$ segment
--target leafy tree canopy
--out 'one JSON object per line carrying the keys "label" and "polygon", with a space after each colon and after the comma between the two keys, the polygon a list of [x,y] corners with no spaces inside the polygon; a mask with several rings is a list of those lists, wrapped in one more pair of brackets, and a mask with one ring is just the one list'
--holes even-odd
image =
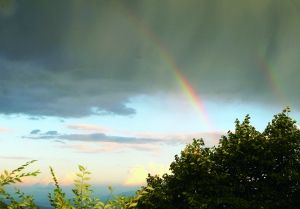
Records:
{"label": "leafy tree canopy", "polygon": [[171,174],[166,174],[161,177],[149,175],[147,179],[147,186],[154,189],[139,198],[136,208],[147,209],[163,208],[166,209],[191,209],[195,208],[200,209],[253,209],[257,208],[264,209],[277,209],[281,208],[290,209],[300,208],[300,131],[296,125],[296,121],[292,120],[287,114],[291,111],[287,108],[280,113],[274,116],[273,120],[268,124],[263,132],[257,131],[250,123],[250,118],[248,114],[242,123],[236,119],[234,131],[228,131],[227,135],[222,137],[218,145],[210,148],[206,147],[202,139],[193,140],[191,144],[187,145],[180,155],[176,155],[174,161],[170,166]]}

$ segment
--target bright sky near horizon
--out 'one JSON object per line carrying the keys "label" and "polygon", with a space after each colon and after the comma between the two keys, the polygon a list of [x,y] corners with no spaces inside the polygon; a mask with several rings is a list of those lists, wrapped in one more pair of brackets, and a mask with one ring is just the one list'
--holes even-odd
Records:
{"label": "bright sky near horizon", "polygon": [[62,0],[36,1],[0,0],[0,170],[14,168],[34,158],[39,161],[32,167],[42,170],[42,174],[34,180],[28,180],[27,184],[39,183],[46,184],[50,182],[49,165],[53,166],[61,182],[66,185],[71,184],[78,164],[86,165],[93,174],[93,184],[112,184],[130,186],[143,184],[148,172],[162,174],[168,171],[168,167],[174,158],[193,138],[203,138],[208,146],[216,145],[221,135],[234,128],[235,118],[241,119],[249,113],[255,126],[261,131],[271,119],[287,105],[293,109],[291,115],[295,120],[300,121],[300,98],[299,94],[300,64],[300,1],[263,0],[227,1],[200,0],[130,1],[125,0],[99,1]]}

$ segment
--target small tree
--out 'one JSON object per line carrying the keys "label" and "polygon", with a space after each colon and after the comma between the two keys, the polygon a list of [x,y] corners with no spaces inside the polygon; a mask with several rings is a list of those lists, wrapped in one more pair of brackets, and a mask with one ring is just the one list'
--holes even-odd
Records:
{"label": "small tree", "polygon": [[171,174],[166,174],[161,178],[157,176],[149,176],[146,183],[154,189],[142,197],[138,201],[137,208],[161,208],[172,209],[178,208],[182,209],[189,208],[202,209],[200,208],[219,209],[226,208],[251,209],[255,208],[272,209],[284,208],[289,209],[300,208],[300,130],[296,127],[296,122],[288,116],[289,108],[275,116],[271,123],[269,123],[264,131],[260,132],[250,125],[250,117],[247,115],[242,123],[237,120],[235,123],[235,132],[229,131],[227,135],[222,137],[217,147],[208,148],[204,146],[203,139],[195,140],[182,151],[180,156],[175,155],[175,161],[170,165]]}

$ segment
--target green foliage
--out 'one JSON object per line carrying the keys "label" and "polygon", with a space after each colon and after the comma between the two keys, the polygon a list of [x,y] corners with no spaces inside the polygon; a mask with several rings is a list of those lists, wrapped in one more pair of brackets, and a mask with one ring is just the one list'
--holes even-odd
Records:
{"label": "green foliage", "polygon": [[31,161],[30,161],[24,164],[10,172],[6,170],[0,175],[0,188],[2,188],[6,185],[13,184],[18,182],[22,182],[22,178],[30,176],[36,176],[40,173],[39,171],[29,172],[22,172],[23,170],[31,164],[37,161],[35,160]]}
{"label": "green foliage", "polygon": [[70,203],[66,198],[66,197],[65,193],[64,193],[59,185],[58,181],[52,168],[51,166],[50,169],[50,170],[55,187],[53,193],[54,194],[49,193],[48,198],[50,203],[53,208],[58,209],[72,209],[75,207],[72,207]]}
{"label": "green foliage", "polygon": [[78,178],[79,179],[75,179],[75,184],[74,182],[75,187],[76,188],[72,190],[75,195],[73,199],[74,205],[76,208],[81,209],[86,209],[91,208],[95,206],[95,200],[91,199],[91,195],[92,191],[90,188],[91,186],[86,181],[90,180],[90,178],[88,176],[90,173],[86,168],[80,165],[79,166],[80,173],[78,173],[76,174]]}
{"label": "green foliage", "polygon": [[283,112],[276,115],[263,132],[257,131],[250,123],[250,118],[247,114],[243,122],[235,121],[235,131],[229,131],[227,135],[222,137],[218,146],[210,148],[205,147],[202,139],[195,140],[182,151],[180,156],[175,155],[175,161],[170,165],[171,174],[166,174],[162,177],[154,176],[149,176],[147,180],[147,185],[153,187],[152,191],[140,198],[136,207],[146,209],[162,208],[171,209],[180,208],[199,209],[203,208],[216,209],[230,208],[235,209],[250,209],[254,208],[273,209],[283,208],[288,209],[300,208],[300,132],[295,123],[297,123],[288,116],[289,110],[287,107]]}
{"label": "green foliage", "polygon": [[6,193],[5,187],[9,185],[22,182],[23,177],[37,176],[40,172],[39,171],[29,172],[24,172],[25,169],[31,164],[35,162],[35,160],[32,161],[30,161],[11,171],[4,170],[4,171],[0,176],[0,204],[1,208],[6,209],[38,209],[37,205],[33,202],[33,197],[25,194],[19,190],[20,189],[15,188],[15,194],[11,194],[7,192]]}
{"label": "green foliage", "polygon": [[74,189],[72,189],[74,195],[72,199],[67,199],[65,194],[59,185],[58,181],[52,168],[50,166],[50,169],[55,186],[53,193],[48,195],[51,206],[57,209],[123,209],[132,208],[135,202],[137,202],[134,197],[116,196],[112,195],[113,189],[109,186],[108,188],[111,193],[112,199],[105,203],[94,197],[93,196],[93,191],[90,184],[88,182],[90,179],[89,175],[92,174],[84,166],[78,165],[79,171],[80,172],[76,173],[77,179],[74,180]]}
{"label": "green foliage", "polygon": [[[79,172],[76,174],[77,178],[74,182],[74,189],[72,190],[74,195],[72,199],[68,199],[60,186],[57,178],[52,167],[50,167],[50,170],[54,184],[54,188],[53,192],[48,194],[48,198],[51,206],[55,209],[126,209],[133,208],[137,204],[137,200],[141,195],[141,194],[137,197],[114,196],[112,187],[107,187],[111,193],[112,199],[105,203],[94,197],[93,196],[93,192],[91,188],[91,185],[87,183],[90,179],[89,175],[92,174],[84,167],[79,164]],[[36,209],[40,208],[34,203],[33,197],[25,194],[16,188],[14,194],[11,194],[6,191],[5,187],[14,183],[21,182],[24,177],[37,176],[39,173],[39,171],[29,172],[23,172],[26,167],[35,162],[36,161],[30,161],[10,172],[6,170],[0,175],[0,209]]]}

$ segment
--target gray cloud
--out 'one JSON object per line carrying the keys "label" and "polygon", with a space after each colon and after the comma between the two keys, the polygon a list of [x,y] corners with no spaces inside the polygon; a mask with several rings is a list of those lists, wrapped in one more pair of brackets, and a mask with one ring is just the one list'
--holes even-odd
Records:
{"label": "gray cloud", "polygon": [[49,132],[39,134],[38,136],[23,136],[23,138],[32,139],[47,139],[51,140],[51,139],[55,140],[72,141],[93,142],[111,142],[131,144],[134,144],[153,143],[162,141],[158,139],[144,138],[129,137],[117,136],[110,136],[102,133],[84,134],[59,134],[58,132],[54,131],[47,131]]}
{"label": "gray cloud", "polygon": [[75,0],[53,1],[13,1],[0,10],[0,112],[5,114],[22,113],[34,116],[48,116],[79,117],[92,114],[116,114],[125,115],[134,114],[135,110],[129,106],[130,98],[142,94],[150,95],[157,92],[167,93],[179,91],[176,80],[167,56],[172,56],[178,66],[204,98],[227,102],[233,100],[273,104],[280,103],[299,104],[300,28],[299,23],[300,13],[295,1],[251,0],[242,1],[230,0],[223,2],[211,0],[190,0],[183,2],[179,0],[167,0],[163,2],[135,1],[103,1],[91,2]]}
{"label": "gray cloud", "polygon": [[36,120],[41,120],[45,118],[40,116],[38,116],[40,117],[31,116],[27,119],[35,121]]}
{"label": "gray cloud", "polygon": [[30,134],[36,134],[40,133],[40,130],[39,129],[35,129],[31,131]]}
{"label": "gray cloud", "polygon": [[56,131],[48,131],[43,135],[47,135],[54,136],[58,135],[58,132]]}
{"label": "gray cloud", "polygon": [[[24,139],[41,140],[51,140],[55,142],[62,143],[61,148],[71,149],[78,152],[85,153],[94,153],[113,152],[117,152],[127,150],[134,150],[151,152],[156,153],[160,152],[161,145],[165,144],[170,145],[179,145],[190,143],[193,138],[203,138],[205,142],[206,146],[214,146],[218,144],[220,137],[225,133],[215,132],[205,132],[186,134],[157,134],[153,133],[153,136],[145,137],[141,136],[131,137],[119,136],[115,136],[107,135],[102,133],[86,134],[57,134],[55,135],[51,134],[47,135],[46,133],[40,133],[39,135],[35,135],[23,136]],[[76,143],[67,143],[69,142],[78,142]]]}
{"label": "gray cloud", "polygon": [[64,143],[68,141],[87,142],[111,142],[119,144],[129,144],[127,145],[134,144],[168,144],[172,145],[179,144],[184,144],[190,141],[194,138],[203,138],[207,146],[213,146],[217,144],[221,136],[226,133],[216,132],[203,132],[187,134],[155,134],[155,133],[151,136],[147,137],[139,136],[133,137],[121,136],[117,136],[107,135],[103,133],[81,134],[62,134],[55,131],[48,131],[44,133],[39,132],[39,133],[33,135],[32,132],[27,136],[22,137],[26,139],[43,140],[52,140],[57,142]]}

